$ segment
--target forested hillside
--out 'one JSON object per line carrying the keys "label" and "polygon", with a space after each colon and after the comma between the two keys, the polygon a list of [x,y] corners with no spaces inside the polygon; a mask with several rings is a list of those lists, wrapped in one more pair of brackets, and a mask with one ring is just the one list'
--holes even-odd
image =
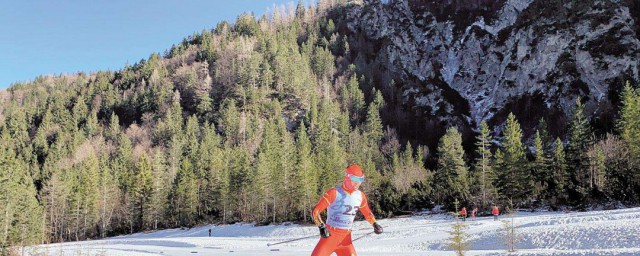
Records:
{"label": "forested hillside", "polygon": [[[538,120],[533,137],[525,137],[518,119],[510,113],[501,124],[457,127],[456,121],[413,127],[408,136],[397,117],[414,111],[401,112],[403,104],[383,89],[398,82],[377,76],[377,65],[361,65],[349,43],[351,39],[339,28],[347,26],[347,13],[360,4],[325,0],[307,7],[279,8],[261,17],[242,13],[234,23],[222,22],[213,28],[190,36],[162,54],[154,53],[149,58],[117,71],[41,77],[31,82],[13,84],[9,89],[0,92],[0,242],[3,249],[12,245],[90,239],[155,229],[244,221],[262,223],[293,221],[311,222],[310,211],[325,190],[340,183],[345,166],[354,162],[362,166],[367,177],[362,187],[376,216],[383,218],[440,205],[450,206],[454,200],[485,208],[497,203],[502,207],[584,207],[611,202],[640,203],[640,92],[633,83],[621,84],[612,128],[595,127],[579,97],[571,108],[566,132],[550,132],[544,119]],[[463,132],[474,134],[465,142],[472,147],[463,148]]]}

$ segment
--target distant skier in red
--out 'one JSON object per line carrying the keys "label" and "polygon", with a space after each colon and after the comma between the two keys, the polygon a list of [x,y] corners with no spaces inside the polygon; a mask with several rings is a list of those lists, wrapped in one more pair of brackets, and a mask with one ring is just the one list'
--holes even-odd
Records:
{"label": "distant skier in red", "polygon": [[460,213],[463,220],[464,221],[466,221],[467,213],[466,207],[463,207]]}
{"label": "distant skier in red", "polygon": [[493,216],[494,214],[494,221],[497,220],[498,220],[499,211],[498,207],[494,205],[492,211]]}
{"label": "distant skier in red", "polygon": [[[327,191],[314,208],[312,214],[315,223],[319,228],[321,237],[311,255],[314,256],[329,256],[334,252],[339,256],[353,256],[357,255],[354,247],[352,243],[351,232],[352,225],[357,211],[359,210],[373,227],[376,234],[381,234],[384,230],[376,221],[374,216],[369,208],[366,195],[362,192],[358,190],[364,179],[364,175],[362,170],[358,165],[354,164],[346,168],[343,182],[341,186],[337,186],[332,188]],[[320,213],[328,208],[327,219],[326,225],[321,218]]]}

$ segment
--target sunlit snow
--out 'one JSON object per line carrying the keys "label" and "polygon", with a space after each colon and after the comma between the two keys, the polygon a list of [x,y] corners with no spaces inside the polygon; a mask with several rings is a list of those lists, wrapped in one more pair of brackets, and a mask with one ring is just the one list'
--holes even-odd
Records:
{"label": "sunlit snow", "polygon": [[[256,226],[249,224],[235,224],[220,226],[204,226],[187,230],[175,229],[130,235],[100,240],[43,245],[26,249],[28,255],[173,255],[310,255],[318,239],[316,227],[292,224],[286,225]],[[519,212],[514,215],[513,220],[520,238],[513,255],[640,255],[640,208],[631,208],[618,210],[582,212]],[[451,225],[454,221],[450,216],[442,214],[425,215],[379,220],[385,231],[382,235],[369,234],[373,230],[367,222],[359,221],[354,224],[353,239],[366,234],[363,238],[353,242],[359,255],[455,255],[447,246]],[[502,221],[494,221],[492,217],[482,217],[474,221],[467,219],[467,233],[471,243],[471,250],[464,255],[506,255],[506,247],[502,233],[505,225]],[[268,244],[304,237],[313,237],[293,242],[270,246]],[[500,220],[512,220],[507,216],[501,215]],[[208,237],[208,228],[212,228],[212,237]]]}

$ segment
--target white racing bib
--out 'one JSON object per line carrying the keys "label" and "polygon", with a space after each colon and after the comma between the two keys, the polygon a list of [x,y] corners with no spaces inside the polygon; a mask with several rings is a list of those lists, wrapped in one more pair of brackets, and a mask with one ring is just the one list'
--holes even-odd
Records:
{"label": "white racing bib", "polygon": [[327,224],[333,227],[343,229],[351,229],[356,214],[363,200],[362,193],[358,190],[357,190],[350,194],[343,190],[341,186],[337,186],[336,189],[337,191],[335,200],[328,206]]}

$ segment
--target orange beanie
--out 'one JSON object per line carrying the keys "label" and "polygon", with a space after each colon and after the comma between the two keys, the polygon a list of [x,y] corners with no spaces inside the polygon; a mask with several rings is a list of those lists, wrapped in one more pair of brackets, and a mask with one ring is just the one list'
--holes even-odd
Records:
{"label": "orange beanie", "polygon": [[364,176],[362,168],[356,164],[351,164],[353,165],[348,166],[345,171],[346,174],[350,174],[354,176],[361,177],[363,177]]}

